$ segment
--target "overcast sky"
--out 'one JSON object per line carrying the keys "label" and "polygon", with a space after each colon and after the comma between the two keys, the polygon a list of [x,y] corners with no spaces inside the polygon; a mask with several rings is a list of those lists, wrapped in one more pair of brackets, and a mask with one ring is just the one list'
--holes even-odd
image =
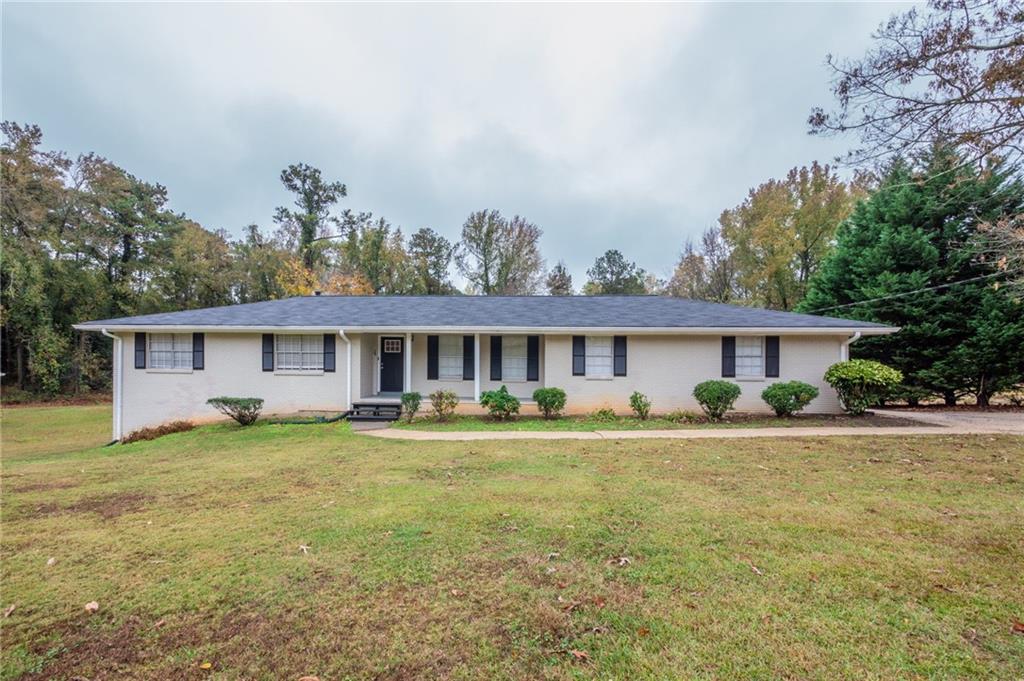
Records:
{"label": "overcast sky", "polygon": [[249,222],[271,229],[274,206],[290,202],[277,177],[286,164],[306,161],[349,187],[343,206],[382,215],[408,232],[427,225],[455,240],[468,213],[487,207],[523,215],[543,228],[542,250],[550,265],[564,258],[578,287],[596,255],[615,247],[656,275],[668,276],[683,242],[714,223],[721,211],[740,202],[751,187],[794,166],[836,157],[851,141],[808,137],[806,119],[812,106],[831,104],[825,54],[861,55],[877,25],[904,4],[575,5],[109,4],[101,6],[3,3],[3,119],[42,125],[45,146],[75,153],[96,151],[139,177],[168,187],[172,207],[205,225],[237,234]]}

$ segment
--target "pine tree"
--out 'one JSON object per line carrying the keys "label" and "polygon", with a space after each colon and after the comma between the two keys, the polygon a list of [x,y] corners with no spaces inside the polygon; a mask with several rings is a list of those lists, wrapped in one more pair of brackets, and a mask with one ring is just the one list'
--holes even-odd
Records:
{"label": "pine tree", "polygon": [[[909,386],[940,395],[950,405],[963,395],[974,395],[979,404],[986,404],[993,393],[1024,381],[1024,306],[987,278],[933,290],[920,290],[990,275],[995,271],[979,259],[972,245],[980,224],[1019,212],[1024,199],[1024,187],[1003,167],[980,173],[949,148],[935,147],[914,166],[900,159],[891,163],[877,192],[858,204],[850,218],[838,230],[836,247],[813,279],[801,309],[902,327],[898,334],[865,339],[852,346],[854,355],[879,360],[902,370]],[[865,302],[834,310],[829,307]]]}

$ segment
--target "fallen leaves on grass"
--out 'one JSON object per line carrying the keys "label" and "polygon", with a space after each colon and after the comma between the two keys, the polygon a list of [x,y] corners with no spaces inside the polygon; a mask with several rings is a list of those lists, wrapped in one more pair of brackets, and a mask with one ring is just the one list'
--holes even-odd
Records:
{"label": "fallen leaves on grass", "polygon": [[11,616],[10,615],[14,612],[16,608],[16,604],[11,604],[4,612],[3,618],[7,618]]}
{"label": "fallen leaves on grass", "polygon": [[1016,634],[1024,635],[1024,622],[1014,619],[1012,625],[1011,631]]}
{"label": "fallen leaves on grass", "polygon": [[298,548],[304,554],[308,554],[309,551],[311,547],[308,545],[302,545],[300,544]]}
{"label": "fallen leaves on grass", "polygon": [[589,662],[591,659],[590,655],[585,651],[576,649],[568,650],[570,656],[572,656],[574,660],[582,662]]}
{"label": "fallen leaves on grass", "polygon": [[92,613],[96,613],[99,609],[99,605],[97,601],[92,601],[86,604],[85,604],[84,608],[87,612]]}
{"label": "fallen leaves on grass", "polygon": [[620,567],[626,567],[632,563],[632,559],[627,556],[621,556],[617,557],[614,557],[605,562],[606,564],[615,566]]}

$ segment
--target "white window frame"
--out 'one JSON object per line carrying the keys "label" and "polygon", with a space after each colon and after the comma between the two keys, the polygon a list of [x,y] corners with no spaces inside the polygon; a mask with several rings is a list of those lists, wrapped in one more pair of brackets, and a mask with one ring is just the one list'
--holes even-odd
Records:
{"label": "white window frame", "polygon": [[586,336],[585,343],[585,375],[587,379],[604,380],[611,380],[614,376],[614,336]]}
{"label": "white window frame", "polygon": [[515,383],[526,382],[528,374],[528,346],[527,335],[511,335],[502,337],[502,380]]}
{"label": "white window frame", "polygon": [[[324,355],[323,334],[274,334],[274,365],[275,373],[288,374],[315,375],[323,373],[324,365]],[[292,347],[282,348],[282,339],[288,339],[287,345]],[[298,350],[294,347],[293,342],[298,339]]]}
{"label": "white window frame", "polygon": [[464,341],[461,335],[446,334],[438,337],[438,380],[463,380],[464,360]]}
{"label": "white window frame", "polygon": [[[158,373],[189,373],[193,371],[193,333],[147,333],[147,348],[146,369],[151,372]],[[170,366],[158,366],[153,353],[170,354]],[[154,341],[170,340],[170,349],[154,349]]]}
{"label": "white window frame", "polygon": [[[765,378],[766,352],[765,336],[737,336],[735,352],[735,374],[737,379],[756,380]],[[747,364],[754,365],[754,368],[746,368]],[[755,348],[758,352],[754,352]]]}

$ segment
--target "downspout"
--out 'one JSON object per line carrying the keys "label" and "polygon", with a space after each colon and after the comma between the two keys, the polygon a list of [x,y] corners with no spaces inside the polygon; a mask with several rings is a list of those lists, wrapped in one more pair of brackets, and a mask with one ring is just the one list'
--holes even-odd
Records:
{"label": "downspout", "polygon": [[842,342],[840,350],[840,361],[847,361],[849,358],[849,346],[861,338],[862,332],[858,331],[853,333],[853,335]]}
{"label": "downspout", "polygon": [[119,441],[122,436],[122,412],[123,358],[122,339],[118,336],[109,333],[106,328],[102,328],[100,333],[113,340],[113,436],[113,441]]}
{"label": "downspout", "polygon": [[347,402],[346,406],[347,410],[352,410],[352,342],[346,335],[344,329],[339,329],[338,333],[341,339],[345,342],[347,347],[346,370],[346,392]]}

